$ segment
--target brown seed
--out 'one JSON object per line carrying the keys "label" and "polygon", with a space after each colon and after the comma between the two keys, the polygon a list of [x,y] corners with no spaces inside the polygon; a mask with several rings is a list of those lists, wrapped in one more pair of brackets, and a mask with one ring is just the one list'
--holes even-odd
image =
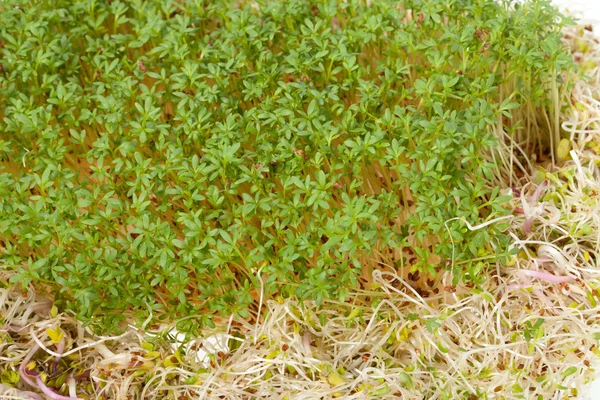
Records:
{"label": "brown seed", "polygon": [[337,16],[334,16],[332,19],[332,29],[334,32],[338,30],[340,27],[340,25],[339,20]]}
{"label": "brown seed", "polygon": [[410,273],[408,275],[409,280],[416,281],[419,279],[419,271],[414,271],[416,272]]}
{"label": "brown seed", "polygon": [[302,157],[306,157],[305,156],[304,150],[298,149],[295,147],[294,146],[293,150],[296,154]]}
{"label": "brown seed", "polygon": [[146,72],[147,70],[143,62],[142,61],[138,61],[138,67],[142,72]]}
{"label": "brown seed", "polygon": [[587,25],[583,28],[586,30],[592,32],[593,30],[593,26],[591,25]]}
{"label": "brown seed", "polygon": [[282,351],[287,351],[289,348],[290,347],[286,344],[283,344],[281,348]]}
{"label": "brown seed", "polygon": [[318,16],[319,14],[319,10],[317,5],[315,4],[313,4],[312,7],[312,12],[313,16]]}
{"label": "brown seed", "polygon": [[343,186],[336,182],[331,186],[335,189],[341,189],[342,187]]}
{"label": "brown seed", "polygon": [[478,29],[475,30],[475,34],[478,38],[479,40],[483,42],[486,38],[487,36],[487,32],[484,30],[478,28]]}
{"label": "brown seed", "polygon": [[362,359],[365,363],[369,361],[370,357],[370,354],[368,353],[366,353],[362,355]]}

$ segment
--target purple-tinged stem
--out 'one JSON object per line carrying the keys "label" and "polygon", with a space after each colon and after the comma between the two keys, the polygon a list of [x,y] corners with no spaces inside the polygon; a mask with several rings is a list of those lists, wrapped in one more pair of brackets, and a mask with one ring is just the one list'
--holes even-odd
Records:
{"label": "purple-tinged stem", "polygon": [[521,274],[522,273],[530,277],[541,279],[550,282],[557,283],[568,282],[576,278],[569,276],[559,276],[544,272],[532,270],[521,270]]}
{"label": "purple-tinged stem", "polygon": [[37,386],[34,382],[30,380],[27,374],[27,370],[26,366],[35,354],[39,349],[39,345],[35,344],[19,366],[19,373],[21,377],[26,383],[35,388],[37,388]]}
{"label": "purple-tinged stem", "polygon": [[[56,353],[62,354],[64,350],[65,346],[65,344],[64,337],[57,345]],[[61,357],[60,356],[56,356],[52,366],[52,372],[55,372]]]}

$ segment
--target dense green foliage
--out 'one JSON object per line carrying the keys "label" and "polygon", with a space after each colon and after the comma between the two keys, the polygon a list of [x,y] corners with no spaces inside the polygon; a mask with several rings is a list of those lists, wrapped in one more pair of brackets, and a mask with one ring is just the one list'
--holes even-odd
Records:
{"label": "dense green foliage", "polygon": [[144,316],[150,306],[172,316],[201,315],[205,325],[215,312],[245,316],[262,280],[266,294],[315,299],[343,295],[383,262],[396,268],[409,267],[433,274],[453,263],[457,278],[478,280],[482,262],[505,252],[508,240],[500,223],[469,232],[458,216],[474,225],[506,213],[501,204],[508,200],[486,184],[500,169],[482,156],[495,145],[499,127],[511,132],[538,122],[530,110],[557,110],[549,91],[570,61],[560,43],[559,14],[543,0],[519,6],[491,0],[373,1],[264,0],[260,1],[69,1],[4,2],[1,8],[0,137],[0,238],[4,247],[0,256],[17,269],[16,281],[44,283],[58,289],[64,306],[89,323],[93,316],[113,328],[123,317],[123,309],[132,308]]}

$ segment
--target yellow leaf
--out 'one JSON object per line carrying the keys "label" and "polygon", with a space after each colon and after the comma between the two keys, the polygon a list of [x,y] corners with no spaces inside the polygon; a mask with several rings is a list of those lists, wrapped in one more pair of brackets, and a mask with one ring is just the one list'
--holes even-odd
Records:
{"label": "yellow leaf", "polygon": [[362,311],[358,308],[353,308],[351,312],[349,314],[347,318],[351,320],[358,316],[360,313]]}
{"label": "yellow leaf", "polygon": [[516,257],[512,256],[507,260],[506,265],[510,267],[515,265],[517,260],[516,261]]}
{"label": "yellow leaf", "polygon": [[161,355],[160,354],[160,353],[156,351],[150,351],[146,353],[145,358],[155,358]]}
{"label": "yellow leaf", "polygon": [[163,362],[163,365],[167,368],[169,367],[178,365],[179,361],[178,360],[175,356],[169,356],[171,357],[167,357]]}
{"label": "yellow leaf", "polygon": [[58,315],[58,308],[54,305],[53,305],[50,310],[50,315],[53,319],[54,318]]}
{"label": "yellow leaf", "polygon": [[579,38],[575,40],[575,46],[577,51],[583,53],[587,53],[590,49],[590,47],[587,41],[582,39],[579,39]]}
{"label": "yellow leaf", "polygon": [[153,344],[148,342],[143,342],[141,345],[142,348],[147,351],[150,352],[153,350]]}
{"label": "yellow leaf", "polygon": [[177,360],[179,363],[183,363],[183,359],[181,353],[178,351],[177,350],[174,354],[174,356]]}
{"label": "yellow leaf", "polygon": [[141,369],[148,370],[150,370],[154,368],[155,364],[154,362],[150,361],[146,361],[141,365]]}
{"label": "yellow leaf", "polygon": [[589,59],[587,60],[581,64],[581,69],[585,71],[589,71],[597,67],[597,64],[591,59]]}
{"label": "yellow leaf", "polygon": [[402,341],[406,341],[410,335],[408,330],[406,326],[400,331],[399,339]]}
{"label": "yellow leaf", "polygon": [[13,386],[17,384],[19,382],[20,378],[19,373],[15,371],[6,370],[1,374],[0,375],[0,382],[7,384],[13,385]]}
{"label": "yellow leaf", "polygon": [[51,340],[53,344],[57,344],[62,340],[64,336],[64,332],[59,328],[61,327],[56,327],[56,329],[48,329],[47,328],[46,333]]}
{"label": "yellow leaf", "polygon": [[535,172],[533,178],[534,183],[538,184],[538,185],[542,183],[546,178],[546,171],[542,168],[538,168]]}
{"label": "yellow leaf", "polygon": [[569,140],[570,139],[561,139],[561,140],[558,145],[557,150],[557,155],[558,159],[563,161],[568,159],[569,157],[569,153],[571,149],[571,144]]}
{"label": "yellow leaf", "polygon": [[332,386],[336,386],[344,384],[345,382],[344,378],[339,374],[337,372],[333,372],[331,373],[330,373],[327,379],[329,384]]}

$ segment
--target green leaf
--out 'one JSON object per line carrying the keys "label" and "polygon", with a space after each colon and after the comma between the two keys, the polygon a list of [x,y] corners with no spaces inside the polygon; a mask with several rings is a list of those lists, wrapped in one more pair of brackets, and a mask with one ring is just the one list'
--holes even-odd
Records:
{"label": "green leaf", "polygon": [[565,378],[578,372],[578,368],[573,366],[568,368],[563,372],[563,378]]}

